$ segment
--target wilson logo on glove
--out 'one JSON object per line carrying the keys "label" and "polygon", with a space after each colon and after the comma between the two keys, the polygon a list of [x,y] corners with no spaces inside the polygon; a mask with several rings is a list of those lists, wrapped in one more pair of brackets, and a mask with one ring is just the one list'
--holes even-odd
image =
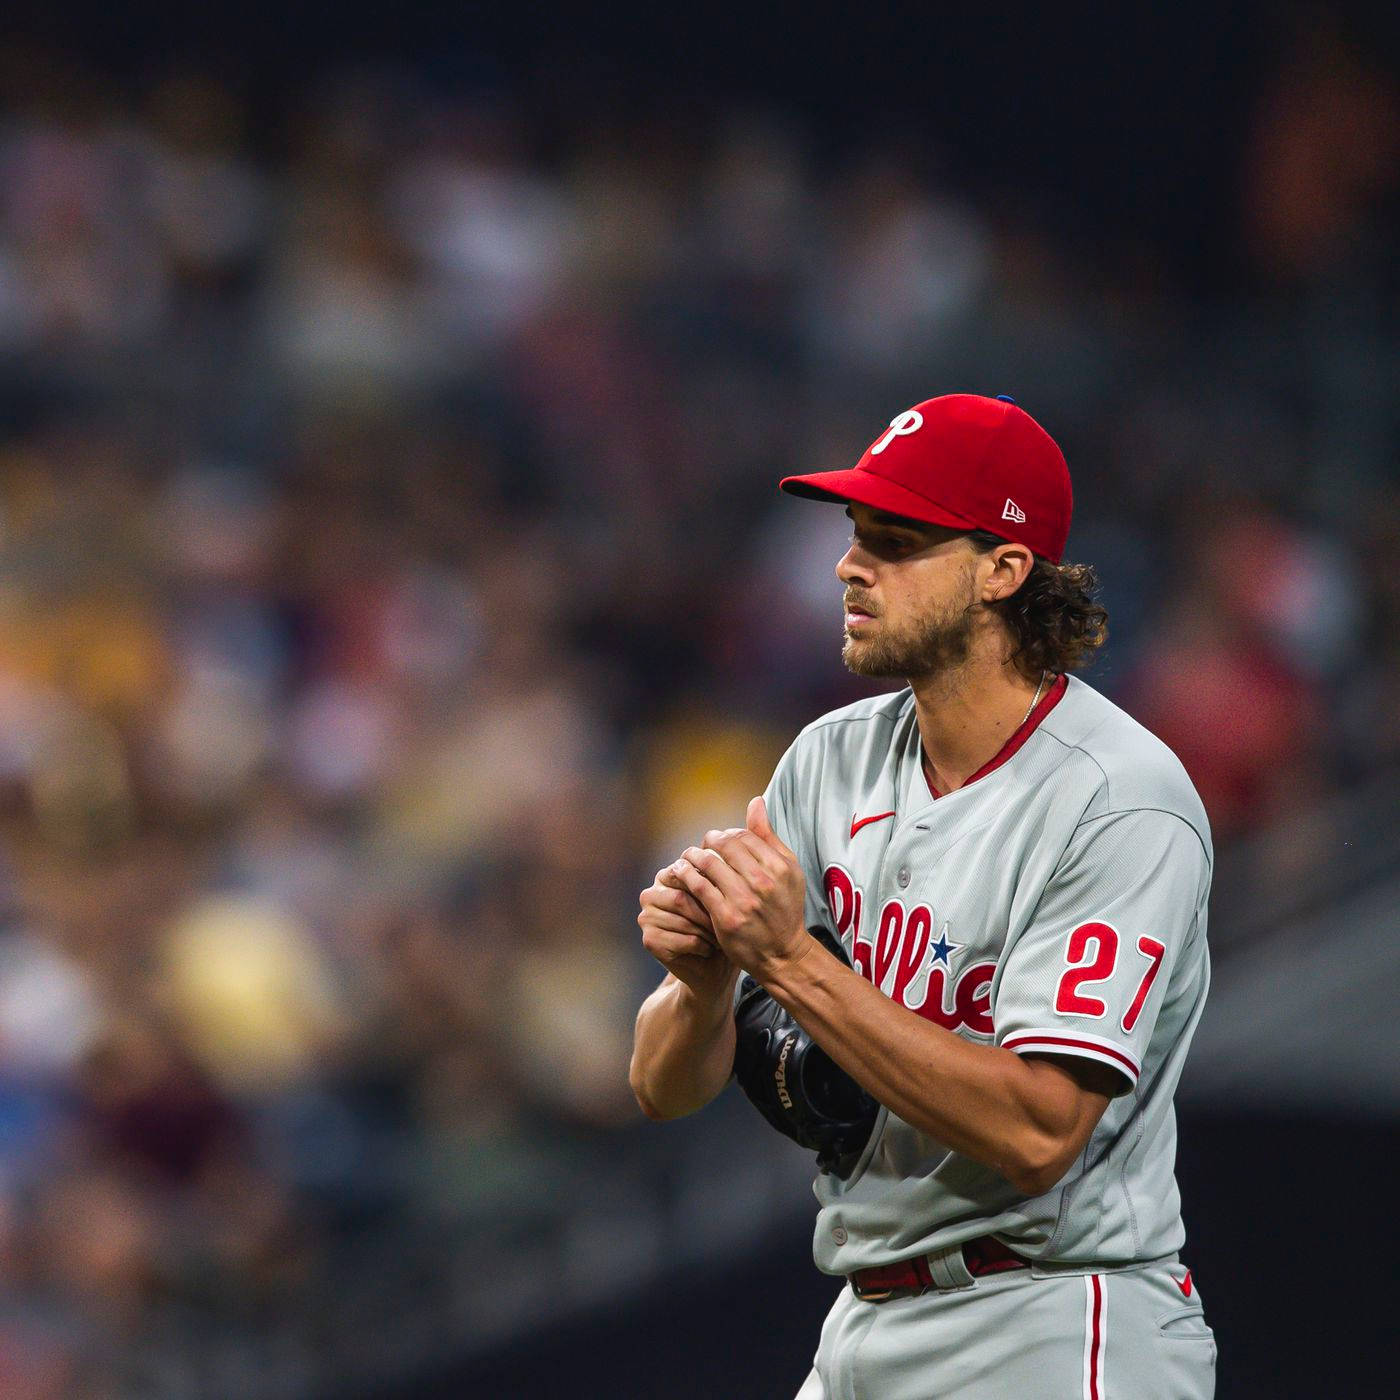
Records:
{"label": "wilson logo on glove", "polygon": [[774,1076],[776,1086],[780,1102],[785,1109],[791,1110],[793,1106],[792,1100],[787,1088],[787,1063],[789,1055],[796,1037],[796,1032],[788,1036],[784,1041]]}

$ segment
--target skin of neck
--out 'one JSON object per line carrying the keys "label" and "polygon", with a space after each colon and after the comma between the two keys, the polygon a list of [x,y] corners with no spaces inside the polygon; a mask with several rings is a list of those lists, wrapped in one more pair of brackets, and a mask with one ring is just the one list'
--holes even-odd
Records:
{"label": "skin of neck", "polygon": [[955,790],[993,758],[1022,723],[1042,678],[1027,678],[1010,658],[1010,640],[1000,619],[984,610],[978,620],[967,659],[956,667],[928,676],[910,679],[926,765],[936,790],[944,794]]}

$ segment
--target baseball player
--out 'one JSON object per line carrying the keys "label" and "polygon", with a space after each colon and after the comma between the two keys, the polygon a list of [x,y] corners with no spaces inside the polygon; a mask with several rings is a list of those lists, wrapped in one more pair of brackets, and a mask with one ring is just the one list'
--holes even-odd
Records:
{"label": "baseball player", "polygon": [[757,994],[793,1029],[768,1038],[775,1122],[808,1092],[794,1069],[806,1043],[865,1093],[872,1111],[859,1139],[821,1157],[814,1253],[818,1268],[848,1280],[826,1320],[800,1400],[1042,1400],[1192,1400],[1213,1395],[1215,1347],[1182,1247],[1172,1097],[1207,990],[1206,906],[1213,858],[1205,813],[1181,765],[1162,743],[1072,674],[1102,642],[1106,622],[1087,567],[1061,564],[1072,511],[1068,468],[1051,436],[1010,400],[960,394],[931,399],[897,415],[852,469],[786,478],[785,491],[847,506],[854,536],[835,570],[845,590],[844,662],[853,672],[908,684],[821,717],[799,734],[741,828],[707,833],[641,894],[643,944],[667,972],[638,1015],[631,1084],[647,1115],[664,1119],[695,1111],[722,1090],[736,1062],[735,1005]]}

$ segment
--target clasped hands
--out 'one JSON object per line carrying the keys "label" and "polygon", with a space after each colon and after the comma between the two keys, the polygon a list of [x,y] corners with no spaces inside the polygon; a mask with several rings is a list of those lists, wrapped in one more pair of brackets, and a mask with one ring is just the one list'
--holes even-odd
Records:
{"label": "clasped hands", "polygon": [[719,991],[737,966],[762,982],[806,952],[812,941],[804,926],[805,878],[796,856],[771,830],[762,796],[749,802],[745,827],[707,832],[700,846],[688,847],[676,861],[656,873],[655,883],[642,892],[638,921],[643,931],[643,944],[668,970],[697,991]]}

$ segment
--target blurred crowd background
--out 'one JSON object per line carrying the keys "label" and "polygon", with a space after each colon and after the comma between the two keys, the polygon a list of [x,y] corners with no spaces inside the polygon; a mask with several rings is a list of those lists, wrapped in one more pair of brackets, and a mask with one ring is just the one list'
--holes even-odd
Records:
{"label": "blurred crowd background", "polygon": [[[624,121],[598,100],[578,121],[508,81],[448,81],[428,63],[338,60],[276,95],[203,58],[107,66],[77,45],[17,44],[0,51],[0,1390],[6,1397],[339,1394],[317,1362],[322,1340],[396,1327],[480,1263],[485,1239],[544,1250],[575,1217],[580,1181],[646,1175],[660,1130],[641,1123],[625,1083],[632,1015],[656,977],[635,936],[635,892],[700,830],[734,821],[797,727],[863,692],[839,667],[840,513],[778,497],[783,472],[846,466],[908,402],[951,390],[1014,394],[1064,445],[1078,496],[1070,555],[1100,567],[1113,641],[1089,678],[1175,747],[1203,793],[1226,869],[1234,849],[1400,761],[1400,331],[1396,248],[1400,110],[1393,68],[1344,25],[1300,19],[1251,68],[1223,168],[1200,171],[1224,211],[1212,257],[1170,223],[1089,238],[1048,189],[950,163],[895,120],[831,132],[794,100],[656,94]],[[401,1359],[404,1375],[470,1344],[471,1315]],[[1327,859],[1327,834],[1312,830],[1293,871]],[[281,1345],[278,1366],[247,1361],[255,1335]]]}

